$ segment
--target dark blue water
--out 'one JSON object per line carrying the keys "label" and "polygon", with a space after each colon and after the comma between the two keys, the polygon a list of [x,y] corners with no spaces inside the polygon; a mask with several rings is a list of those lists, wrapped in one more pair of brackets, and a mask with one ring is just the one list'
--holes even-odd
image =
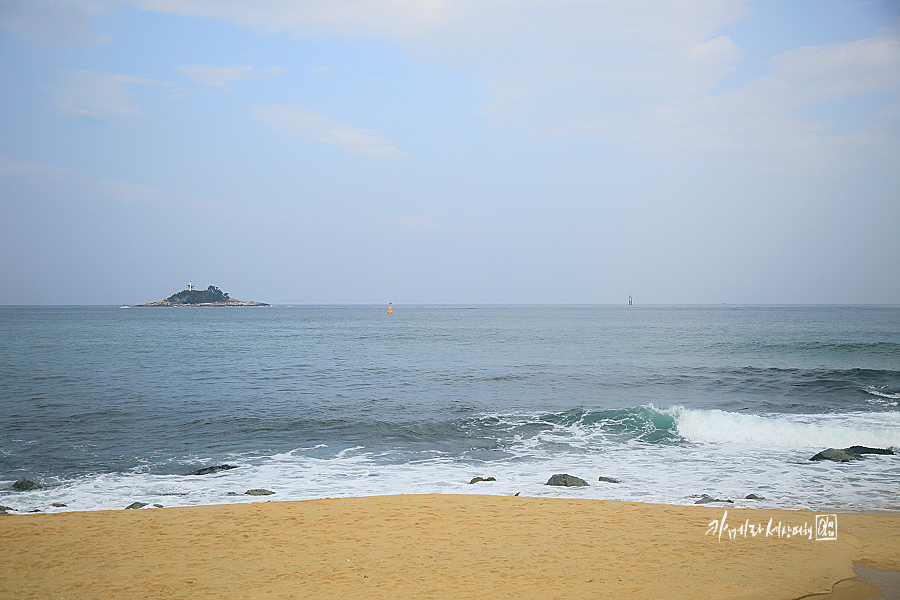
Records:
{"label": "dark blue water", "polygon": [[[900,509],[900,461],[883,456],[852,465],[808,465],[807,457],[828,446],[871,445],[900,447],[900,307],[394,307],[339,307],[202,308],[0,307],[0,488],[25,474],[51,485],[45,490],[3,499],[26,498],[40,508],[53,498],[67,498],[74,509],[116,507],[123,501],[179,494],[178,503],[222,503],[226,488],[261,482],[288,498],[424,491],[468,492],[469,473],[502,472],[504,480],[480,493],[549,493],[542,485],[555,470],[612,470],[629,481],[613,490],[592,486],[588,496],[684,503],[691,493],[759,491],[767,475],[785,478],[772,505],[785,507],[824,506],[854,509]],[[186,475],[194,469],[226,461],[242,467],[205,480]],[[657,471],[661,460],[681,464],[669,477]],[[714,475],[724,469],[738,472],[728,480]]]}

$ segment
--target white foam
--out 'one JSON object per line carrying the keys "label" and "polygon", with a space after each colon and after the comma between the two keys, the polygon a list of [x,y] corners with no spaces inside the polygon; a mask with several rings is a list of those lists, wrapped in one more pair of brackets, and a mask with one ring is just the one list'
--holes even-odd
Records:
{"label": "white foam", "polygon": [[[821,510],[900,510],[900,456],[871,456],[849,464],[809,462],[811,455],[824,448],[860,445],[900,448],[900,412],[811,415],[751,415],[676,407],[656,410],[673,415],[678,433],[685,439],[653,444],[636,440],[623,443],[604,434],[603,424],[556,425],[536,434],[507,439],[492,461],[490,452],[478,454],[479,458],[454,457],[428,450],[400,454],[358,446],[330,453],[323,444],[267,456],[247,456],[228,462],[239,468],[208,475],[163,475],[141,472],[85,476],[43,489],[0,496],[0,503],[24,511],[35,509],[46,511],[121,509],[136,501],[152,505],[173,506],[398,494],[447,493],[570,497],[692,505],[697,494],[734,499],[734,506]],[[584,478],[592,485],[582,488],[557,488],[544,485],[553,473],[567,473]],[[242,494],[253,487],[273,490],[276,495],[255,497]],[[476,476],[497,478],[496,482],[467,483]],[[619,484],[597,482],[599,476],[621,479]],[[765,501],[741,500],[750,493],[766,497]],[[511,424],[524,422],[522,416],[508,418]],[[52,502],[65,503],[67,507],[52,508]]]}
{"label": "white foam", "polygon": [[840,448],[856,445],[886,448],[891,447],[900,448],[900,413],[895,412],[804,415],[781,414],[764,416],[734,413],[717,410],[692,410],[677,408],[673,409],[678,433],[687,440],[699,443],[715,443],[742,444],[763,447],[798,448]]}
{"label": "white foam", "polygon": [[[0,502],[23,511],[35,509],[47,511],[121,509],[136,501],[151,505],[173,506],[398,494],[448,493],[568,497],[681,504],[694,504],[694,496],[704,493],[736,501],[734,505],[793,509],[900,510],[900,491],[893,484],[900,473],[900,456],[875,456],[849,464],[809,462],[810,452],[748,450],[711,443],[696,445],[616,445],[597,452],[560,452],[551,457],[513,458],[487,462],[459,462],[445,457],[391,464],[360,449],[339,459],[321,459],[298,454],[261,457],[233,470],[205,476],[129,474],[86,477],[58,486],[0,498]],[[592,485],[582,488],[557,488],[544,485],[553,473],[568,473],[584,478]],[[242,495],[245,490],[262,487],[274,491],[276,495],[259,497]],[[474,476],[495,477],[497,482],[467,483]],[[750,493],[764,496],[768,500],[757,502],[742,499]],[[622,480],[619,484],[597,482],[598,475]],[[64,508],[51,508],[53,502],[66,503]]]}
{"label": "white foam", "polygon": [[900,393],[890,393],[879,391],[885,388],[877,388],[874,386],[868,386],[864,388],[863,387],[863,391],[876,396],[889,399],[900,400]]}
{"label": "white foam", "polygon": [[863,390],[876,397],[867,399],[867,402],[872,405],[876,405],[894,407],[900,405],[900,393],[891,393],[879,391],[884,388],[876,388],[873,386],[868,386]]}

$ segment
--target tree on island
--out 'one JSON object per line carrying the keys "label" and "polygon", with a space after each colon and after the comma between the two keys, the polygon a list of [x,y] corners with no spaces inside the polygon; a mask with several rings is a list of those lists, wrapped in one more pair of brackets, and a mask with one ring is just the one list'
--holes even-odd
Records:
{"label": "tree on island", "polygon": [[222,302],[226,302],[230,299],[228,293],[224,293],[216,286],[211,285],[205,290],[184,290],[166,298],[166,301],[176,304],[210,304]]}

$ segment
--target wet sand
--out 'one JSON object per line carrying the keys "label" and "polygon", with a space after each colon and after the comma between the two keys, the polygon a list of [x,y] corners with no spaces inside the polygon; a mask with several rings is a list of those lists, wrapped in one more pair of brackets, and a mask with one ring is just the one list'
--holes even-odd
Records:
{"label": "wet sand", "polygon": [[[419,598],[548,599],[552,598],[755,599],[794,599],[827,592],[822,598],[857,600],[883,597],[880,590],[856,578],[854,562],[879,572],[900,570],[900,514],[838,513],[834,540],[815,540],[816,513],[703,506],[680,506],[565,499],[460,495],[406,495],[288,502],[266,502],[194,507],[0,516],[0,598],[83,599],[206,598]],[[762,528],[755,537],[750,530],[729,534],[747,521]],[[779,523],[803,530],[779,537],[775,532]],[[727,509],[726,528],[716,526]]]}

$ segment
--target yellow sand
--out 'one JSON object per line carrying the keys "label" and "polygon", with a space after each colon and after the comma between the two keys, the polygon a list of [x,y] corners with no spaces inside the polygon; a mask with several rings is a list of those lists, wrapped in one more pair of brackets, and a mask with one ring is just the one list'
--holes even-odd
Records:
{"label": "yellow sand", "polygon": [[[83,599],[193,598],[294,598],[487,599],[612,598],[685,599],[704,598],[791,599],[831,591],[836,582],[855,577],[854,560],[880,570],[900,570],[900,514],[837,514],[837,540],[822,541],[764,535],[768,522],[815,527],[815,512],[729,509],[726,523],[735,528],[746,521],[763,524],[763,534],[731,539],[711,533],[709,523],[722,518],[724,508],[539,498],[457,495],[408,495],[174,508],[0,516],[0,598]],[[878,598],[869,585],[854,580],[840,584],[836,598]]]}

